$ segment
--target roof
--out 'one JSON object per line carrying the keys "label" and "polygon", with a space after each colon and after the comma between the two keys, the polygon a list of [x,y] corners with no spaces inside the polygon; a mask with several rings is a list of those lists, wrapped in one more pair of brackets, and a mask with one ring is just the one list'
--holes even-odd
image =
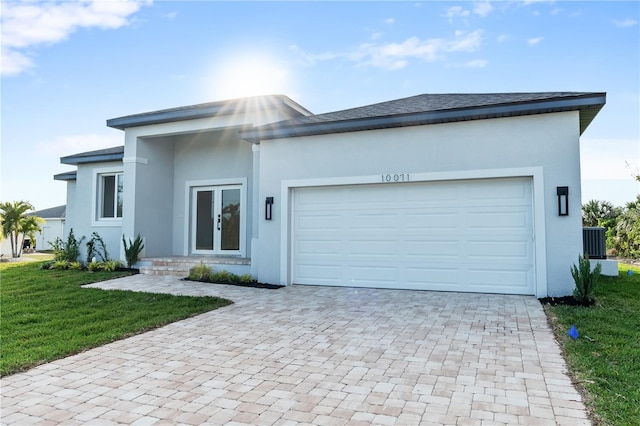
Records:
{"label": "roof", "polygon": [[67,181],[72,181],[77,179],[77,171],[68,171],[70,172],[65,172],[54,175],[54,180]]}
{"label": "roof", "polygon": [[27,216],[37,216],[43,218],[65,218],[66,210],[66,205],[58,206],[32,212],[27,214]]}
{"label": "roof", "polygon": [[313,114],[308,110],[286,96],[282,95],[266,95],[213,102],[136,114],[107,120],[107,126],[122,130],[132,127],[194,119],[228,115],[253,110],[269,108],[275,108],[294,116],[304,116]]}
{"label": "roof", "polygon": [[86,163],[90,163],[108,161],[115,161],[122,160],[124,155],[124,145],[115,147],[92,151],[85,152],[68,156],[61,157],[60,162],[64,164],[74,165]]}
{"label": "roof", "polygon": [[356,131],[390,128],[482,119],[517,116],[576,110],[580,112],[580,134],[582,134],[606,102],[606,92],[540,92],[538,93],[509,93],[425,94],[329,113],[301,117],[264,125],[241,132],[241,137],[254,143],[260,140]]}

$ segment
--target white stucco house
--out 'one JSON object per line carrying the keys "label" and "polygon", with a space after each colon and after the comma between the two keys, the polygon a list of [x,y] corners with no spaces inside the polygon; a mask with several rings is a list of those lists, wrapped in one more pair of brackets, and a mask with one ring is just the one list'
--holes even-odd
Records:
{"label": "white stucco house", "polygon": [[29,213],[29,215],[34,215],[44,219],[45,223],[41,224],[41,231],[36,234],[36,242],[35,246],[37,250],[51,250],[52,248],[50,243],[53,243],[57,238],[64,239],[64,228],[66,208],[65,204]]}
{"label": "white stucco house", "polygon": [[107,120],[107,126],[124,131],[124,146],[63,157],[60,161],[77,169],[54,177],[68,183],[65,234],[72,227],[77,236],[99,232],[112,254],[122,252],[121,238],[141,235],[145,240],[145,258],[200,259],[221,269],[250,273],[261,282],[289,285],[294,284],[368,287],[559,296],[570,294],[574,286],[569,270],[582,252],[580,137],[606,102],[606,93],[551,92],[547,93],[425,94],[316,116],[286,96],[276,95],[230,100],[131,115]]}
{"label": "white stucco house", "polygon": [[[28,243],[30,247],[34,247],[38,250],[50,250],[52,246],[48,243],[53,241],[58,237],[63,238],[66,206],[62,205],[28,213],[27,216],[35,215],[42,218],[45,222],[40,225],[41,231],[36,233],[36,237],[35,246],[32,241]],[[12,253],[10,237],[0,240],[0,253],[5,257],[11,257]],[[25,237],[25,241],[30,239]],[[22,235],[19,240],[22,241]]]}

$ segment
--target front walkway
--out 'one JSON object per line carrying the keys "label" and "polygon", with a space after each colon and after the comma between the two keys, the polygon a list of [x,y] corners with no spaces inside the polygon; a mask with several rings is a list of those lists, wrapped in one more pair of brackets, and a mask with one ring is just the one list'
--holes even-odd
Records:
{"label": "front walkway", "polygon": [[234,300],[236,304],[1,379],[1,424],[185,424],[381,424],[522,425],[589,424],[581,398],[572,385],[540,304],[534,297],[295,286],[277,290],[245,288],[179,281],[175,278],[139,275],[97,284],[93,287],[199,295],[216,295]]}

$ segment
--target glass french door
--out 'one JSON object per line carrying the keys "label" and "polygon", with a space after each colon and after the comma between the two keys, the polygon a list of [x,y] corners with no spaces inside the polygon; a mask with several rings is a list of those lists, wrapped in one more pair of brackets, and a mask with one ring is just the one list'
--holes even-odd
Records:
{"label": "glass french door", "polygon": [[191,252],[195,254],[240,254],[241,246],[241,186],[237,185],[224,186],[198,187],[192,188],[191,239]]}

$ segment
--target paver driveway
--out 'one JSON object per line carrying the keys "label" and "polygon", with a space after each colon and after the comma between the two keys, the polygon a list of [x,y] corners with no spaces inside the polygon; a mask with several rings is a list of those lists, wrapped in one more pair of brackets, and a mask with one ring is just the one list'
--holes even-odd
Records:
{"label": "paver driveway", "polygon": [[118,288],[197,295],[218,295],[236,301],[233,305],[4,378],[2,383],[2,423],[125,424],[363,424],[589,424],[581,399],[565,373],[566,367],[538,302],[534,297],[296,286],[277,290],[268,290],[185,282],[170,278],[140,275],[91,285],[104,288]]}

